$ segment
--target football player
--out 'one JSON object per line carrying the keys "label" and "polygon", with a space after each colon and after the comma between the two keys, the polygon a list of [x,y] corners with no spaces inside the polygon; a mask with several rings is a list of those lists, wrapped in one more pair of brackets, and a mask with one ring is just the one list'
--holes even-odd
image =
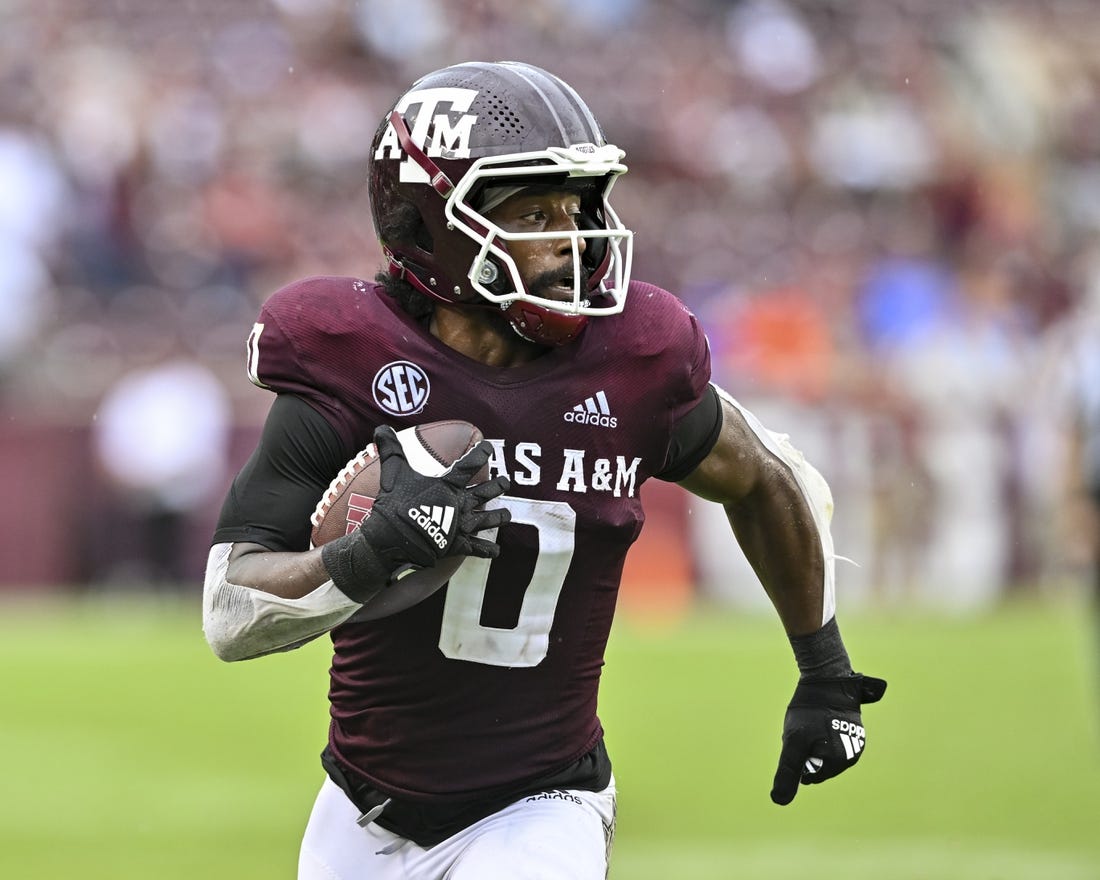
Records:
{"label": "football player", "polygon": [[[630,277],[633,236],[611,206],[610,191],[627,166],[577,92],[559,78],[527,63],[461,63],[426,75],[401,96],[374,136],[369,178],[371,210],[387,263],[374,281],[340,277],[310,277],[279,290],[264,305],[247,344],[249,378],[276,395],[257,448],[232,485],[214,535],[204,590],[204,631],[218,657],[235,661],[291,648],[329,631],[334,646],[330,677],[331,725],[322,760],[326,776],[301,843],[299,878],[443,879],[605,878],[615,821],[615,783],[596,708],[600,674],[625,558],[645,521],[639,493],[647,478],[673,481],[723,508],[788,633],[800,674],[786,715],[772,800],[789,804],[801,783],[823,782],[857,762],[865,744],[860,705],[881,698],[886,682],[854,673],[835,621],[831,497],[823,479],[782,436],[770,432],[711,381],[708,342],[695,316],[671,293]],[[361,529],[316,549],[310,547],[310,513],[336,473],[371,441],[382,460],[381,491]],[[470,421],[488,438],[453,466],[452,478],[426,476],[411,468],[394,430],[446,418]],[[401,590],[401,575],[455,553],[467,557],[447,586],[408,610],[375,620],[357,620],[355,612],[381,591]],[[443,541],[433,541],[410,516],[424,504],[456,509]],[[487,461],[491,480],[465,485]]]}

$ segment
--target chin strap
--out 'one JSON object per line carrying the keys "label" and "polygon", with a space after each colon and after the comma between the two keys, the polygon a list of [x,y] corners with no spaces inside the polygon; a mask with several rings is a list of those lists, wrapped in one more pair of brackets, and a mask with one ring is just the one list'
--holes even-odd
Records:
{"label": "chin strap", "polygon": [[384,246],[383,252],[387,265],[387,271],[390,276],[399,280],[405,280],[408,273],[404,265],[395,256],[389,248]]}

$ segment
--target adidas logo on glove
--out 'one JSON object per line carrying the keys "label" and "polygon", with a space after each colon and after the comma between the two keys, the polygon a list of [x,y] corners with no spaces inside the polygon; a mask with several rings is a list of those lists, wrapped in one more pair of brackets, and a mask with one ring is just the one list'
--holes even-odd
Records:
{"label": "adidas logo on glove", "polygon": [[410,507],[407,513],[410,519],[419,525],[441,549],[446,549],[448,541],[447,532],[448,534],[456,508],[449,506],[444,507],[423,505],[418,509]]}
{"label": "adidas logo on glove", "polygon": [[831,723],[832,729],[838,731],[848,759],[851,760],[861,752],[865,744],[865,730],[863,726],[852,722],[834,718]]}

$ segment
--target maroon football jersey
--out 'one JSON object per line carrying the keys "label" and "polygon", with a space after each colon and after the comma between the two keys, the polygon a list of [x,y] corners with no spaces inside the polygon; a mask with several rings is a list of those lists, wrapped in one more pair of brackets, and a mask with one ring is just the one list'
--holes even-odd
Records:
{"label": "maroon football jersey", "polygon": [[415,799],[446,801],[562,768],[590,750],[603,732],[596,714],[598,684],[625,556],[643,526],[640,485],[667,465],[672,425],[698,402],[710,377],[709,346],[695,318],[673,295],[650,285],[632,282],[623,314],[593,319],[577,341],[513,369],[495,369],[466,358],[430,335],[373,282],[321,276],[286,286],[266,303],[249,342],[249,374],[261,386],[302,396],[327,417],[351,448],[363,448],[380,422],[398,429],[425,422],[459,418],[476,424],[496,448],[490,472],[509,476],[512,489],[498,502],[511,509],[512,521],[499,529],[499,559],[467,559],[447,587],[420,604],[386,619],[340,626],[333,631],[330,746],[339,757],[384,792]]}

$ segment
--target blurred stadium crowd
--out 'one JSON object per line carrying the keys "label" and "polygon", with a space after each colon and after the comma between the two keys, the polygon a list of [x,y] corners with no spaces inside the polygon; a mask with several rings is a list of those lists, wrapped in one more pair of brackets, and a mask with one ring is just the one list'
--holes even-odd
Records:
{"label": "blurred stadium crowd", "polygon": [[[585,95],[632,168],[616,189],[617,209],[637,234],[635,275],[677,292],[705,321],[714,350],[716,378],[774,428],[790,433],[835,487],[837,550],[861,564],[842,573],[856,594],[877,601],[920,599],[956,607],[980,606],[1023,586],[1053,584],[1086,571],[1090,549],[1075,445],[1066,442],[1078,408],[1100,383],[1100,11],[1089,0],[743,0],[360,0],[7,0],[0,8],[0,465],[7,486],[0,512],[5,538],[0,584],[93,584],[126,576],[170,580],[198,577],[215,505],[270,402],[244,378],[244,341],[261,301],[284,282],[309,273],[373,275],[380,258],[365,201],[365,166],[375,123],[405,85],[424,72],[461,60],[519,58],[558,72]],[[685,516],[703,588],[728,598],[735,573],[712,510]],[[73,540],[36,556],[27,519],[50,523]]]}

